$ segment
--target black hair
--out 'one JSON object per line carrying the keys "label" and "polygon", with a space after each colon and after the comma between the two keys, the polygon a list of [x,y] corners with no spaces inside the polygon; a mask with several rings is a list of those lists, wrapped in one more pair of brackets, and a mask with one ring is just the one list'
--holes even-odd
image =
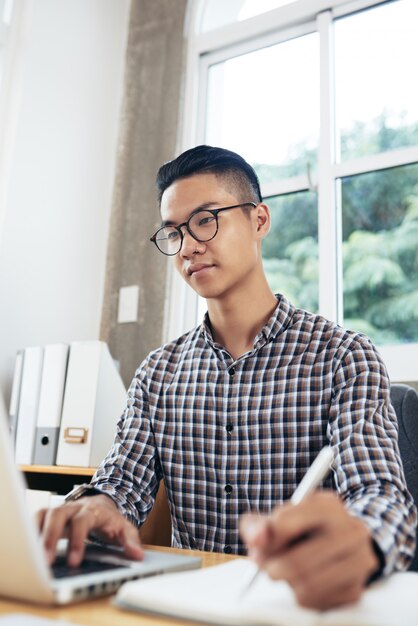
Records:
{"label": "black hair", "polygon": [[253,201],[257,203],[262,201],[259,181],[256,173],[252,167],[238,154],[222,148],[205,145],[200,145],[184,152],[174,159],[162,165],[158,172],[156,182],[159,204],[165,190],[179,179],[203,173],[212,173],[226,180],[234,189],[243,201]]}

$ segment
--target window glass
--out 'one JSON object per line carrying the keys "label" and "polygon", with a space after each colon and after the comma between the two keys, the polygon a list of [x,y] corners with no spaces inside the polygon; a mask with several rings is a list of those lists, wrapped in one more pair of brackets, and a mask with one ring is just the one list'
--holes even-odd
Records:
{"label": "window glass", "polygon": [[202,15],[200,29],[203,33],[225,25],[246,19],[292,3],[296,0],[207,0]]}
{"label": "window glass", "polygon": [[307,191],[271,198],[266,200],[271,210],[271,228],[269,234],[263,242],[263,263],[271,289],[276,293],[282,293],[296,305],[314,312],[318,312],[318,233],[317,198],[314,192]]}
{"label": "window glass", "polygon": [[344,326],[364,332],[378,344],[418,342],[418,164],[414,164],[342,179],[344,306]]}
{"label": "window glass", "polygon": [[319,125],[319,80],[318,37],[317,32],[307,35],[218,63],[209,67],[206,127],[206,143],[231,149],[241,154],[255,167],[262,183],[306,173],[316,168]]}
{"label": "window glass", "polygon": [[418,82],[416,78],[416,62],[418,58],[418,2],[414,0],[398,0],[337,20],[335,24],[336,111],[337,122],[342,160],[381,152],[418,143]]}
{"label": "window glass", "polygon": [[239,12],[238,16],[238,20],[246,19],[263,13],[289,4],[293,4],[295,0],[245,0]]}

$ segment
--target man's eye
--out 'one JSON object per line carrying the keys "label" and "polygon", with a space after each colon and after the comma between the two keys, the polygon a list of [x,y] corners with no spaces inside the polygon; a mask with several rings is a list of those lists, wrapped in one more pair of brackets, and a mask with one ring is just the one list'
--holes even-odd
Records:
{"label": "man's eye", "polygon": [[166,236],[169,241],[174,241],[179,238],[179,234],[178,231],[174,230],[175,231],[168,232]]}
{"label": "man's eye", "polygon": [[198,226],[205,226],[209,224],[215,220],[215,217],[211,215],[209,216],[201,217],[198,222]]}

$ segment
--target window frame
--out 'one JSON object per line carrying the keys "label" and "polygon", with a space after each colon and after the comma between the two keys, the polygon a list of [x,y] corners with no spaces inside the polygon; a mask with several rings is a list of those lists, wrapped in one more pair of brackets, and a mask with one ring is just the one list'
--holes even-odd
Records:
{"label": "window frame", "polygon": [[[418,146],[402,148],[378,154],[341,161],[336,161],[334,56],[333,25],[334,20],[362,10],[385,4],[388,0],[301,0],[236,23],[226,25],[214,30],[200,33],[196,32],[205,4],[204,0],[189,2],[187,25],[188,35],[185,93],[180,151],[205,141],[206,92],[209,67],[224,60],[316,31],[319,35],[320,99],[318,166],[318,225],[319,263],[319,312],[326,317],[342,324],[342,275],[341,182],[342,178],[418,162]],[[169,303],[164,337],[171,340],[197,324],[198,297],[184,282],[170,263],[167,284]],[[393,381],[418,380],[418,367],[415,363],[418,344],[379,346]],[[266,200],[270,197],[310,189],[310,183],[307,174],[261,186],[262,195]]]}

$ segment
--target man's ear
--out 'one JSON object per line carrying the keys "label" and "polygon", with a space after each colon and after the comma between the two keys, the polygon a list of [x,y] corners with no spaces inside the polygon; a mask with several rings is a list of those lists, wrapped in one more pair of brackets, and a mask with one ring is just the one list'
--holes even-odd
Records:
{"label": "man's ear", "polygon": [[265,203],[260,203],[255,207],[254,212],[254,217],[256,224],[256,230],[258,238],[263,239],[268,233],[270,229],[271,222],[270,211],[269,207]]}

